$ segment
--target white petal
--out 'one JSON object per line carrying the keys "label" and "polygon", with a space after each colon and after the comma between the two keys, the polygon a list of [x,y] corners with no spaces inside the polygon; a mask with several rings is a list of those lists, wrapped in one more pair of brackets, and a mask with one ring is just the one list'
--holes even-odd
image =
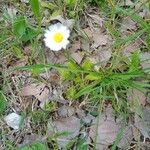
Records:
{"label": "white petal", "polygon": [[64,42],[62,46],[65,50],[67,48],[65,47],[69,44],[69,40],[68,40],[64,41]]}
{"label": "white petal", "polygon": [[[52,50],[54,51],[58,51],[62,49],[63,48],[65,49],[68,44],[69,44],[69,40],[68,39],[70,35],[70,30],[65,26],[60,23],[56,23],[58,24],[52,25],[49,27],[49,30],[46,30],[44,36],[45,36],[44,41],[46,46]],[[59,43],[58,43],[55,41],[54,41],[53,37],[55,33],[56,33],[59,32],[63,35],[63,40]]]}

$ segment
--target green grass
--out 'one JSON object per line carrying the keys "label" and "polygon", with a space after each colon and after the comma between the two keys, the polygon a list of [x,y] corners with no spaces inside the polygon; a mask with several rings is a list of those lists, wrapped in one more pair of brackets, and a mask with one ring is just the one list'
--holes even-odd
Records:
{"label": "green grass", "polygon": [[[140,55],[141,51],[137,50],[131,56],[127,58],[121,55],[122,47],[134,41],[135,39],[145,37],[142,44],[145,46],[145,50],[148,51],[150,47],[150,23],[146,21],[136,13],[132,7],[126,8],[118,6],[119,1],[107,0],[109,1],[87,0],[89,1],[81,0],[78,1],[74,0],[66,0],[66,4],[64,1],[60,0],[50,2],[42,1],[41,3],[37,0],[31,0],[28,7],[32,10],[32,14],[36,24],[30,22],[29,16],[24,15],[26,8],[23,4],[18,9],[23,12],[13,18],[10,17],[8,13],[3,13],[3,19],[0,23],[0,28],[1,32],[0,39],[0,53],[2,72],[0,69],[0,78],[2,82],[0,86],[0,114],[2,117],[7,109],[7,103],[9,103],[10,97],[7,92],[8,85],[11,85],[11,75],[16,71],[30,71],[35,79],[41,72],[44,72],[48,69],[54,69],[58,71],[64,82],[70,82],[68,89],[65,92],[65,98],[73,102],[79,101],[81,104],[84,100],[87,109],[97,105],[97,113],[99,110],[100,105],[103,111],[105,101],[111,103],[117,115],[122,115],[126,120],[129,116],[130,112],[130,106],[126,100],[126,96],[128,89],[137,89],[144,92],[150,87],[148,83],[150,68],[143,70],[140,66]],[[84,11],[91,5],[97,7],[107,19],[104,26],[114,40],[112,47],[113,54],[111,59],[106,67],[101,67],[101,64],[92,64],[91,60],[85,59],[79,66],[69,55],[67,65],[50,64],[46,64],[43,43],[41,42],[45,28],[43,26],[48,26],[47,22],[43,23],[41,18],[45,17],[47,20],[52,16],[55,16],[63,13],[66,18],[75,19],[75,29],[80,29],[79,23],[80,16],[84,15]],[[127,36],[122,38],[118,25],[121,20],[121,18],[127,16],[129,17],[139,25],[138,30]],[[26,66],[20,67],[15,67],[10,70],[6,70],[7,66],[11,66],[12,60],[20,60],[25,57],[24,48],[26,45],[30,45],[31,47]],[[37,124],[46,124],[48,120],[48,114],[40,110],[30,113],[28,114],[32,116],[33,126]],[[47,148],[42,144],[33,144],[33,145],[25,147],[19,150],[34,150],[36,146],[39,148],[43,146],[43,150]],[[80,142],[79,140],[72,141],[68,147],[72,144],[78,145],[78,150],[87,148],[83,146],[84,140],[83,138]],[[123,131],[118,134],[118,139],[114,142],[112,149],[115,149],[122,135]],[[47,106],[47,112],[52,110],[56,107],[50,104],[50,106]],[[7,144],[8,149],[13,149],[13,145],[9,140]],[[93,67],[99,65],[100,69],[97,72]],[[150,4],[147,0],[147,3],[143,4],[150,8]],[[51,14],[51,16],[47,15],[46,14],[48,10]],[[51,144],[54,141],[49,138]],[[141,80],[146,82],[145,83],[140,83]],[[8,60],[5,65],[4,60]],[[57,143],[54,147],[58,148]],[[136,111],[131,113],[137,113]],[[119,98],[119,101],[116,99]]]}

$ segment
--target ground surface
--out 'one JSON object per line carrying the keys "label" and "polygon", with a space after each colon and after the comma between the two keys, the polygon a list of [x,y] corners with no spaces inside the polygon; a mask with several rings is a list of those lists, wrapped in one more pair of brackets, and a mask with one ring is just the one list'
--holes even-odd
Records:
{"label": "ground surface", "polygon": [[[1,0],[0,3],[0,99],[0,150],[56,150],[60,149],[69,150],[106,150],[110,149],[131,150],[146,150],[150,149],[150,94],[149,90],[150,86],[149,82],[150,66],[150,2],[145,0],[110,0],[106,1],[102,0],[52,0],[48,1],[42,0]],[[57,24],[59,21],[70,30],[69,44],[66,49],[55,52],[46,47],[43,39],[45,31],[49,26]]]}

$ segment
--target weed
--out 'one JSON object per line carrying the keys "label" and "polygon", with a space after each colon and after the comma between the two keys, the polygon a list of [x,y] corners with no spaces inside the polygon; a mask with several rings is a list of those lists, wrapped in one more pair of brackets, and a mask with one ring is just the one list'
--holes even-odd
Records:
{"label": "weed", "polygon": [[[90,113],[96,115],[103,110],[105,103],[111,103],[117,115],[122,115],[126,120],[129,116],[130,111],[130,105],[127,100],[127,93],[129,89],[137,89],[141,91],[147,90],[150,86],[148,83],[150,68],[142,69],[140,65],[140,50],[136,50],[131,56],[127,58],[121,54],[122,47],[144,36],[144,41],[142,41],[142,45],[144,45],[146,52],[150,47],[150,26],[149,22],[138,15],[133,9],[138,1],[131,7],[122,7],[118,6],[118,1],[110,0],[106,1],[102,0],[66,0],[65,2],[62,0],[58,0],[49,2],[34,0],[30,0],[29,6],[36,22],[35,24],[29,21],[29,16],[25,16],[24,13],[20,13],[24,8],[24,6],[19,7],[20,11],[18,16],[11,17],[9,13],[4,13],[2,20],[0,20],[0,28],[1,32],[0,41],[0,49],[1,67],[4,71],[0,71],[0,116],[3,115],[7,108],[8,98],[13,99],[6,91],[8,84],[10,87],[10,79],[11,75],[6,66],[11,66],[12,60],[21,60],[25,57],[24,48],[27,44],[31,46],[30,52],[28,59],[27,65],[22,67],[18,67],[17,70],[30,71],[32,72],[33,77],[37,76],[41,73],[49,69],[54,69],[58,71],[64,82],[68,82],[69,84],[67,89],[64,93],[65,98],[72,102],[85,102],[85,105]],[[43,8],[50,11],[51,16],[62,15],[66,18],[70,18],[75,19],[76,23],[75,28],[78,28],[79,24],[80,16],[84,15],[84,11],[91,5],[102,10],[102,15],[104,15],[106,19],[105,23],[105,27],[114,40],[112,47],[113,54],[110,61],[109,61],[104,68],[101,63],[93,64],[89,59],[85,59],[80,65],[75,62],[69,54],[66,65],[50,64],[46,64],[44,52],[40,40],[43,28]],[[49,112],[53,111],[58,107],[56,103],[50,102],[45,107],[45,111],[39,110],[32,111],[32,127],[35,129],[39,129],[40,134],[46,131],[46,125],[49,117]],[[137,31],[132,31],[132,33],[126,36],[121,37],[119,21],[123,17],[128,17],[137,23],[138,27]],[[69,150],[75,143],[78,149],[87,149],[87,145],[85,145],[85,139],[81,137],[81,140],[74,139],[67,145]],[[32,145],[23,147],[19,150],[28,150],[41,149],[46,150],[48,147],[41,143],[33,143]],[[67,133],[60,133],[48,138],[48,142],[53,146],[53,149],[58,149],[56,138],[60,136],[67,135]],[[122,129],[118,135],[111,149],[116,149],[117,145],[122,137],[124,128]],[[9,141],[5,141],[6,148],[12,150],[14,149],[14,143]],[[132,111],[139,114],[140,107],[136,99],[136,105],[137,109]],[[144,4],[150,9],[150,1]],[[98,66],[99,70],[95,70],[95,66]],[[93,110],[88,109],[92,107],[97,108]],[[49,14],[44,17],[49,19]],[[46,22],[44,26],[47,26]],[[45,14],[48,13],[44,11]]]}

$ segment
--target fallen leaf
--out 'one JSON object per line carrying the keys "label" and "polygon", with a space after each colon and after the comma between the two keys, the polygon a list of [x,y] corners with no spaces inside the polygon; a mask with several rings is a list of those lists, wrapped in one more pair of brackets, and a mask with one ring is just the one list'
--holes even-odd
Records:
{"label": "fallen leaf", "polygon": [[38,100],[42,102],[43,101],[45,101],[49,99],[49,96],[50,92],[46,85],[43,83],[38,83],[40,84],[36,83],[35,83],[28,85],[22,88],[20,95],[23,96],[31,96],[31,95],[35,96]]}
{"label": "fallen leaf", "polygon": [[[95,123],[90,129],[89,135],[93,140],[96,135],[97,135],[97,139],[96,144],[97,150],[99,146],[99,144],[100,144],[108,146],[113,144],[113,143],[116,139],[118,134],[122,127],[123,123],[122,122],[121,123],[122,119],[115,119],[115,117],[113,109],[111,105],[108,105],[104,113],[97,118],[98,120],[99,118],[98,126]],[[128,126],[127,126],[123,132],[124,132],[123,136],[118,145],[118,147],[122,148],[130,145],[131,141],[133,137],[132,128]],[[96,130],[96,128],[97,126],[98,128],[98,130]]]}
{"label": "fallen leaf", "polygon": [[140,141],[140,138],[141,134],[139,130],[135,127],[133,126],[132,128],[134,140],[139,141]]}
{"label": "fallen leaf", "polygon": [[[96,143],[98,144],[111,145],[115,140],[117,136],[117,134],[119,130],[119,125],[116,124],[115,121],[106,120],[105,122],[104,118],[100,118],[100,121],[98,127],[97,137],[97,141]],[[93,140],[96,134],[96,127],[95,125],[91,127],[90,129],[90,133],[89,134],[91,138],[92,136]]]}
{"label": "fallen leaf", "polygon": [[50,49],[46,49],[46,53],[45,51],[46,55],[45,53],[46,61],[47,63],[58,64],[65,64],[67,62],[67,58],[65,57],[64,52],[59,52],[59,53],[51,51],[48,50]]}
{"label": "fallen leaf", "polygon": [[91,122],[95,120],[95,117],[89,114],[89,113],[84,117],[83,116],[82,120],[85,124],[89,125],[91,123],[93,123]]}
{"label": "fallen leaf", "polygon": [[89,51],[90,49],[90,44],[88,40],[83,38],[82,37],[81,44],[81,49],[84,50]]}
{"label": "fallen leaf", "polygon": [[61,136],[57,138],[57,142],[60,148],[65,147],[71,140],[72,139],[79,135],[80,127],[80,119],[77,118],[73,116],[71,116],[71,117],[59,119],[54,121],[50,121],[48,124],[48,129],[49,135],[51,135],[55,133],[59,133],[68,132],[68,135],[66,136]]}
{"label": "fallen leaf", "polygon": [[106,66],[107,63],[110,59],[112,55],[112,53],[110,49],[106,50],[95,51],[97,52],[95,53],[89,58],[92,62],[92,63],[96,65],[94,65],[95,70],[99,70],[100,67],[102,67]]}
{"label": "fallen leaf", "polygon": [[49,21],[56,20],[60,21],[63,25],[67,26],[70,30],[72,30],[74,25],[74,19],[65,19],[60,15],[56,16],[53,16],[49,19],[51,20]]}
{"label": "fallen leaf", "polygon": [[13,7],[9,7],[8,9],[7,7],[7,12],[10,18],[12,19],[16,16],[17,12],[17,9]]}
{"label": "fallen leaf", "polygon": [[95,31],[93,33],[93,39],[94,43],[92,44],[92,48],[98,48],[100,46],[106,45],[107,44],[109,40],[109,36],[105,33],[102,33],[104,32],[100,29],[95,29]]}
{"label": "fallen leaf", "polygon": [[137,30],[137,26],[136,22],[134,22],[130,17],[126,17],[124,18],[123,18],[121,26],[121,32],[124,32],[128,30],[135,30],[133,31]]}
{"label": "fallen leaf", "polygon": [[40,142],[44,142],[43,138],[42,137],[42,136],[36,134],[30,133],[32,134],[27,134],[25,135],[21,144],[19,144],[19,147],[22,147],[26,145],[29,145],[35,142],[39,141]]}
{"label": "fallen leaf", "polygon": [[119,5],[122,6],[130,6],[134,4],[131,0],[124,0],[126,1],[122,0],[121,0]]}
{"label": "fallen leaf", "polygon": [[70,48],[71,52],[76,52],[81,49],[81,42],[78,40],[77,40],[72,43]]}
{"label": "fallen leaf", "polygon": [[[98,144],[109,145],[111,145],[115,140],[117,136],[120,126],[115,121],[115,119],[112,113],[109,112],[112,112],[112,107],[110,108],[109,106],[109,110],[108,113],[106,109],[106,115],[103,114],[99,116],[98,129],[96,132],[96,124],[91,127],[90,130],[89,135],[93,140],[95,137],[95,135],[97,135],[97,139],[96,144],[97,142],[96,146],[97,148]],[[108,115],[108,119],[107,117]]]}
{"label": "fallen leaf", "polygon": [[88,37],[89,39],[93,39],[91,38],[93,37],[91,29],[88,27],[86,28],[84,28],[83,31]]}
{"label": "fallen leaf", "polygon": [[145,138],[150,138],[150,107],[147,106],[143,108],[143,118],[139,117],[136,113],[135,115],[135,119],[134,117],[135,125],[134,123],[135,127],[137,127]]}
{"label": "fallen leaf", "polygon": [[126,44],[123,48],[123,52],[122,50],[123,55],[127,56],[127,57],[131,55],[134,51],[140,48],[140,45],[141,43],[138,39],[128,44]]}
{"label": "fallen leaf", "polygon": [[7,115],[4,119],[6,121],[7,125],[16,130],[20,129],[19,128],[19,127],[21,120],[21,116],[15,113],[11,113]]}
{"label": "fallen leaf", "polygon": [[145,97],[146,93],[144,93],[136,89],[129,89],[127,93],[127,100],[130,107],[130,110],[137,113],[138,112],[139,112],[140,105],[143,106],[145,106],[146,102],[146,95]]}
{"label": "fallen leaf", "polygon": [[150,92],[148,92],[146,101],[149,105],[150,103]]}
{"label": "fallen leaf", "polygon": [[76,108],[76,113],[78,117],[78,118],[83,119],[86,115],[84,110],[79,108]]}
{"label": "fallen leaf", "polygon": [[145,53],[141,53],[140,57],[141,65],[143,69],[150,68],[150,53],[148,52],[143,52]]}
{"label": "fallen leaf", "polygon": [[131,126],[127,126],[129,127],[126,127],[125,131],[122,132],[124,132],[123,137],[120,141],[118,145],[117,146],[122,149],[126,149],[129,145],[130,147],[131,142],[133,138],[133,131]]}
{"label": "fallen leaf", "polygon": [[88,14],[88,17],[89,15],[92,20],[92,22],[98,24],[101,28],[103,26],[103,22],[104,22],[103,18],[100,17],[100,15],[94,14]]}
{"label": "fallen leaf", "polygon": [[74,107],[70,106],[68,106],[64,105],[64,106],[58,108],[58,115],[61,117],[71,117],[75,112],[75,111]]}
{"label": "fallen leaf", "polygon": [[83,56],[78,52],[74,52],[76,53],[72,53],[71,56],[79,65],[81,63],[84,56]]}
{"label": "fallen leaf", "polygon": [[50,101],[58,102],[65,105],[66,104],[68,104],[68,101],[64,99],[65,98],[61,95],[63,95],[62,90],[58,88],[53,88],[55,89],[51,89],[51,93],[49,94],[48,99],[45,99],[45,101],[41,101],[40,106],[43,110],[45,108],[45,104],[46,106],[49,102]]}

